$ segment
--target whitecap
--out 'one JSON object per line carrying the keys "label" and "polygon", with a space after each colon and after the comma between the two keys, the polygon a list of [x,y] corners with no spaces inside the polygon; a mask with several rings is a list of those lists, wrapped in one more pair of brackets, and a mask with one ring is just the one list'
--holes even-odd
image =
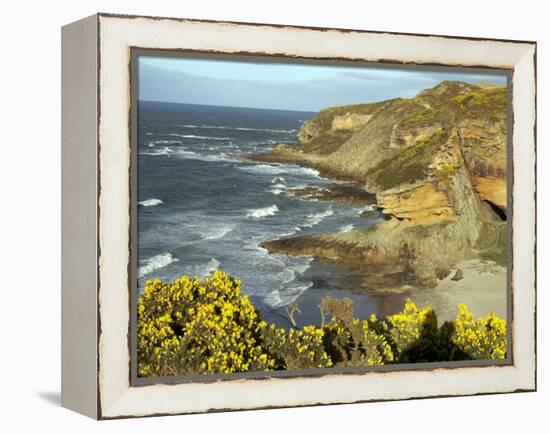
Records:
{"label": "whitecap", "polygon": [[228,130],[251,131],[269,132],[278,133],[283,133],[287,134],[294,133],[298,130],[294,129],[289,130],[279,129],[264,129],[260,128],[238,127],[234,127],[211,125],[203,125],[186,124],[182,125],[177,125],[182,128],[203,129],[215,129]]}
{"label": "whitecap", "polygon": [[217,140],[222,141],[231,140],[231,138],[229,137],[216,137],[204,136],[189,134],[170,133],[169,135],[171,136],[183,138],[190,138],[206,140]]}
{"label": "whitecap", "polygon": [[143,260],[143,265],[138,268],[138,275],[140,278],[172,263],[178,261],[178,259],[173,257],[171,253],[164,253],[159,255],[154,256],[144,261]]}
{"label": "whitecap", "polygon": [[313,286],[313,281],[308,281],[306,282],[298,282],[288,285],[282,289],[275,290],[268,294],[264,299],[265,303],[272,308],[277,308],[287,306],[296,301],[300,295]]}
{"label": "whitecap", "polygon": [[233,158],[222,152],[217,154],[199,154],[195,152],[187,150],[178,150],[174,153],[179,157],[185,159],[202,161],[209,162],[237,162],[240,161]]}
{"label": "whitecap", "polygon": [[139,155],[158,156],[169,156],[169,154],[174,152],[174,151],[167,147],[162,148],[164,149],[155,149],[149,152],[139,152]]}
{"label": "whitecap", "polygon": [[221,264],[217,259],[211,258],[207,263],[198,265],[189,266],[184,269],[185,273],[190,276],[196,276],[202,278],[212,275],[219,267]]}
{"label": "whitecap", "polygon": [[284,177],[281,177],[280,176],[273,178],[271,181],[271,183],[282,183],[286,184],[286,181]]}
{"label": "whitecap", "polygon": [[340,228],[340,232],[348,232],[353,230],[354,229],[354,225],[352,224],[347,224],[349,225],[345,225]]}
{"label": "whitecap", "polygon": [[314,214],[311,214],[307,215],[307,219],[305,224],[301,226],[306,227],[310,228],[317,225],[327,217],[331,216],[335,213],[334,212],[330,206],[328,209],[322,212]]}
{"label": "whitecap", "polygon": [[294,164],[280,164],[276,165],[264,164],[253,165],[239,166],[238,169],[258,174],[267,175],[278,175],[286,173],[291,174],[298,175],[302,175],[319,178],[319,172],[314,169],[306,167],[302,167]]}
{"label": "whitecap", "polygon": [[273,175],[285,173],[285,169],[279,166],[263,164],[253,165],[242,166],[238,167],[239,169],[250,172],[258,174],[273,174]]}
{"label": "whitecap", "polygon": [[232,231],[232,227],[230,226],[225,226],[225,225],[220,227],[214,228],[207,232],[203,232],[202,234],[203,236],[203,240],[214,240],[223,238],[226,235]]}
{"label": "whitecap", "polygon": [[300,231],[301,231],[301,229],[300,227],[296,227],[291,230],[290,231],[278,234],[278,238],[282,238],[291,236],[295,234]]}
{"label": "whitecap", "polygon": [[235,130],[246,131],[257,131],[264,132],[281,133],[288,134],[295,133],[296,129],[287,130],[279,129],[270,129],[252,128],[240,127],[236,127]]}
{"label": "whitecap", "polygon": [[362,214],[364,212],[371,212],[377,210],[377,205],[375,204],[370,204],[372,205],[368,205],[363,208],[361,208],[358,212],[358,214]]}
{"label": "whitecap", "polygon": [[295,170],[295,172],[301,174],[313,177],[319,177],[319,172],[318,170],[306,167],[297,167]]}
{"label": "whitecap", "polygon": [[157,140],[153,142],[153,144],[158,145],[182,145],[184,144],[180,141],[176,140]]}
{"label": "whitecap", "polygon": [[286,191],[287,187],[286,184],[278,183],[269,188],[268,191],[273,194],[278,195]]}
{"label": "whitecap", "polygon": [[201,128],[201,126],[199,125],[187,124],[183,124],[185,125],[177,125],[178,127],[187,128]]}
{"label": "whitecap", "polygon": [[274,215],[276,213],[280,210],[279,209],[276,204],[263,208],[249,210],[246,215],[246,218],[251,219],[258,219]]}
{"label": "whitecap", "polygon": [[163,201],[159,199],[153,198],[149,199],[148,199],[141,201],[138,202],[138,205],[142,206],[147,207],[155,206],[163,204]]}

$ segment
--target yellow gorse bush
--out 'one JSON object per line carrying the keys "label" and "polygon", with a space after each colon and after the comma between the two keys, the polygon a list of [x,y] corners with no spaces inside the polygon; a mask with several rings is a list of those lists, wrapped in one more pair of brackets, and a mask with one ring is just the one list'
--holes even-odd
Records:
{"label": "yellow gorse bush", "polygon": [[507,344],[506,333],[506,321],[498,317],[493,312],[484,318],[479,318],[475,320],[473,315],[464,304],[459,304],[459,312],[455,324],[455,335],[452,340],[474,359],[502,359],[506,357]]}
{"label": "yellow gorse bush", "polygon": [[217,270],[212,276],[202,280],[183,276],[169,285],[157,279],[149,281],[138,301],[138,370],[140,376],[158,376],[211,373],[227,373],[331,366],[330,358],[322,350],[323,330],[313,327],[298,331],[278,328],[263,321],[247,296],[240,293],[241,282]]}
{"label": "yellow gorse bush", "polygon": [[430,324],[433,328],[433,323],[429,324],[433,314],[433,309],[427,306],[420,310],[411,299],[408,299],[402,312],[397,314],[388,316],[388,320],[392,327],[392,335],[396,344],[398,353],[404,351],[420,339],[421,333],[425,333]]}
{"label": "yellow gorse bush", "polygon": [[252,370],[266,370],[274,367],[275,361],[267,355],[259,344],[259,333],[261,328],[266,326],[259,321],[257,313],[247,297],[240,294],[240,281],[220,272],[216,272],[212,277],[201,280],[184,276],[176,280],[170,285],[158,280],[148,281],[143,293],[138,302],[138,358],[139,374],[143,376],[154,375],[174,375],[190,373],[228,373]]}
{"label": "yellow gorse bush", "polygon": [[300,329],[285,329],[265,322],[246,295],[241,294],[241,282],[221,271],[203,280],[184,276],[170,283],[157,279],[147,281],[142,295],[137,299],[138,376],[170,376],[174,375],[230,373],[238,372],[322,368],[337,366],[367,366],[394,363],[444,360],[491,359],[506,358],[506,322],[493,314],[476,320],[464,305],[460,305],[457,320],[438,329],[436,315],[430,307],[419,308],[409,299],[402,312],[379,321],[374,314],[366,320],[354,319],[351,299],[327,299],[325,310],[331,314],[331,321],[321,326],[308,325]]}

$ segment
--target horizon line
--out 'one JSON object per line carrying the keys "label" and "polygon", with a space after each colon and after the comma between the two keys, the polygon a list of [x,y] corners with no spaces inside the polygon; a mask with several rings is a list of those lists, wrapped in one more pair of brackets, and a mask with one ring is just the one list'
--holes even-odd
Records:
{"label": "horizon line", "polygon": [[282,111],[299,112],[312,113],[316,113],[324,109],[314,110],[303,110],[274,108],[264,107],[258,107],[242,106],[230,105],[208,104],[203,104],[183,102],[169,101],[165,101],[142,99],[137,99],[137,103],[146,102],[155,103],[174,104],[193,105],[197,106],[218,107],[238,108],[245,109],[263,110]]}

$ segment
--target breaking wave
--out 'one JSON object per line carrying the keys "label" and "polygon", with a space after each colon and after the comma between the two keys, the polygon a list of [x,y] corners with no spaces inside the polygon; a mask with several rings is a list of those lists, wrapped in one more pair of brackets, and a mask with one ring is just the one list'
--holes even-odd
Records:
{"label": "breaking wave", "polygon": [[353,230],[354,229],[354,225],[352,224],[347,224],[349,225],[345,225],[340,228],[340,232],[348,232]]}
{"label": "breaking wave", "polygon": [[212,125],[202,125],[186,124],[184,125],[178,125],[183,128],[202,129],[215,129],[226,130],[249,131],[269,132],[276,133],[283,133],[288,134],[293,133],[297,131],[296,129],[284,130],[286,129],[265,129],[259,128],[237,127],[218,126]]}
{"label": "breaking wave", "polygon": [[221,264],[217,259],[212,258],[206,263],[197,265],[189,266],[185,268],[185,274],[192,276],[197,276],[203,278],[211,275],[218,269]]}
{"label": "breaking wave", "polygon": [[370,204],[372,205],[368,205],[361,209],[360,209],[358,213],[361,214],[364,212],[369,212],[377,210],[378,208],[376,204]]}
{"label": "breaking wave", "polygon": [[232,227],[228,226],[223,226],[215,228],[214,228],[207,232],[202,234],[203,236],[203,240],[215,240],[223,238],[224,236],[232,231]]}
{"label": "breaking wave", "polygon": [[154,256],[144,261],[144,265],[140,266],[138,269],[138,277],[142,277],[153,272],[154,271],[159,269],[165,267],[170,264],[179,260],[173,257],[171,253],[164,253],[159,255]]}
{"label": "breaking wave", "polygon": [[191,138],[205,140],[217,140],[222,141],[231,140],[231,138],[229,137],[218,137],[204,136],[189,134],[170,133],[169,135],[171,136],[183,138]]}
{"label": "breaking wave", "polygon": [[278,184],[275,184],[267,190],[273,194],[278,195],[286,191],[287,187],[286,184],[280,183],[276,183]]}
{"label": "breaking wave", "polygon": [[155,206],[163,204],[163,201],[159,199],[153,198],[152,199],[148,199],[141,201],[138,202],[138,205],[142,206],[147,207]]}
{"label": "breaking wave", "polygon": [[154,144],[152,145],[183,145],[183,143],[181,141],[177,140],[157,140],[153,142],[148,145]]}
{"label": "breaking wave", "polygon": [[279,208],[275,204],[273,205],[268,207],[251,210],[247,211],[246,218],[251,219],[258,219],[274,215],[275,214],[279,211]]}
{"label": "breaking wave", "polygon": [[304,175],[314,177],[319,177],[319,172],[316,170],[311,168],[294,165],[288,165],[282,164],[278,165],[260,164],[255,165],[251,165],[243,166],[238,167],[238,169],[258,174],[267,175],[279,175],[287,173],[297,175]]}
{"label": "breaking wave", "polygon": [[334,212],[330,206],[328,209],[322,212],[314,214],[311,214],[307,215],[307,219],[305,224],[301,226],[306,227],[310,228],[314,226],[315,226],[321,222],[327,217],[331,216],[335,213]]}
{"label": "breaking wave", "polygon": [[152,151],[146,152],[139,152],[140,155],[157,156],[168,156],[175,151],[167,147],[162,148],[164,149],[153,149]]}

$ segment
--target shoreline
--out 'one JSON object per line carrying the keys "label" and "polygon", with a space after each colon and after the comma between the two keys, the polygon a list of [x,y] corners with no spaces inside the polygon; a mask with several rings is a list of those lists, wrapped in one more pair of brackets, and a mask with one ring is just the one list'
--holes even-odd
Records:
{"label": "shoreline", "polygon": [[[298,192],[297,196],[306,198],[310,195],[319,200],[354,203],[353,195],[361,191],[362,198],[357,201],[372,207],[372,211],[368,210],[364,212],[364,217],[371,217],[378,212],[382,218],[369,227],[342,233],[323,233],[308,235],[285,237],[264,242],[260,246],[266,248],[269,252],[297,256],[312,256],[319,260],[327,261],[344,270],[352,276],[353,290],[341,289],[341,297],[351,294],[403,294],[407,293],[411,295],[442,292],[452,292],[465,282],[477,286],[476,277],[483,274],[470,266],[470,261],[480,261],[483,256],[473,248],[471,253],[452,254],[437,252],[438,258],[414,259],[413,265],[401,247],[403,243],[410,244],[414,250],[424,243],[423,227],[412,222],[403,221],[380,213],[376,209],[381,210],[376,199],[376,194],[367,192],[365,182],[356,177],[345,175],[340,171],[328,170],[321,156],[305,154],[281,144],[275,145],[270,152],[250,155],[246,158],[250,161],[285,164],[296,164],[318,170],[322,176],[339,181],[345,180],[348,190],[335,188],[321,191],[314,186],[309,186]],[[452,242],[457,231],[453,225],[442,222],[434,231],[441,230],[442,235],[429,241],[430,247],[436,249],[445,243]],[[458,284],[450,279],[462,265],[468,268],[468,277]],[[308,299],[312,297],[319,303],[319,295],[315,298],[312,293],[319,294],[323,292],[310,289],[298,298],[309,305]],[[489,281],[490,292],[494,293],[495,282]],[[506,282],[505,278],[501,290],[501,297],[505,290]],[[498,267],[497,263],[489,260],[489,263]]]}
{"label": "shoreline", "polygon": [[360,174],[351,173],[345,170],[332,167],[327,162],[322,156],[307,154],[299,150],[296,150],[286,144],[277,144],[272,147],[270,152],[254,153],[245,157],[246,160],[253,162],[288,164],[295,164],[317,170],[322,177],[332,179],[336,181],[353,182],[362,183],[363,181]]}
{"label": "shoreline", "polygon": [[[506,139],[506,106],[505,89],[473,85],[457,81],[443,81],[434,87],[426,89],[409,99],[388,100],[381,103],[328,107],[303,123],[295,142],[274,144],[269,152],[250,155],[246,158],[253,162],[293,164],[315,169],[323,177],[355,184],[375,199],[368,207],[384,218],[372,226],[343,232],[328,232],[309,235],[284,237],[263,242],[260,246],[272,253],[299,256],[311,256],[347,271],[342,283],[353,282],[352,293],[384,295],[409,293],[420,296],[427,294],[434,300],[441,294],[450,294],[457,286],[468,292],[456,297],[476,306],[489,293],[498,294],[500,302],[506,299],[506,279],[501,276],[497,281],[484,281],[484,267],[507,266]],[[350,201],[352,196],[306,188],[297,194],[305,198],[311,194],[315,199]],[[311,289],[300,296],[304,301],[315,292]],[[483,267],[472,267],[469,261],[483,261]]]}
{"label": "shoreline", "polygon": [[[319,325],[321,321],[320,311],[318,306],[324,296],[333,296],[339,298],[349,298],[353,301],[354,315],[360,319],[367,319],[373,312],[380,318],[402,311],[407,299],[411,297],[420,309],[427,305],[433,308],[438,318],[439,324],[456,318],[459,304],[466,304],[477,318],[493,312],[500,317],[507,320],[507,303],[502,294],[506,286],[506,269],[489,261],[476,259],[459,262],[450,275],[439,282],[435,288],[420,290],[411,287],[398,292],[360,291],[344,288],[335,289],[327,288],[330,279],[338,280],[337,273],[348,273],[344,270],[338,270],[338,264],[328,264],[321,260],[314,266],[327,268],[327,282],[320,282],[302,293],[295,302],[299,307],[302,314],[296,313],[295,318],[298,326],[311,325]],[[264,320],[275,322],[278,326],[290,327],[291,325],[284,307],[262,312]],[[456,281],[451,280],[458,268],[463,271],[463,279]],[[476,290],[480,285],[484,287],[482,292]],[[350,279],[354,278],[353,272]]]}

